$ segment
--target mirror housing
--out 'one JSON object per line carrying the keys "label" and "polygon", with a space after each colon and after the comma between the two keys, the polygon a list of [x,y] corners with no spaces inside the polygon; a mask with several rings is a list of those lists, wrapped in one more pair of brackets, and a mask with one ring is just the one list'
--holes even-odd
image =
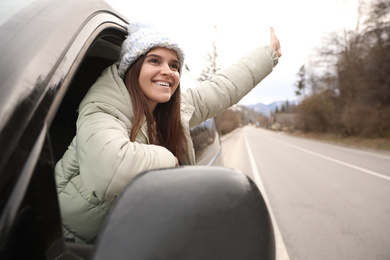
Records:
{"label": "mirror housing", "polygon": [[100,233],[92,259],[98,260],[103,259],[220,259],[225,260],[275,259],[275,245],[272,224],[267,207],[255,183],[248,177],[239,171],[221,167],[188,166],[149,171],[140,174],[131,181],[113,206]]}

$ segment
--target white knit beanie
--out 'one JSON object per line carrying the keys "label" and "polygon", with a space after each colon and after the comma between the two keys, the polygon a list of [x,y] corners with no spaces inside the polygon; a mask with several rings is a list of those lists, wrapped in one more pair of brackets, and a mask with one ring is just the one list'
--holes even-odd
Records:
{"label": "white knit beanie", "polygon": [[119,76],[123,78],[130,65],[136,61],[140,56],[147,53],[151,49],[155,47],[165,47],[176,51],[180,64],[180,72],[184,64],[184,59],[185,55],[181,47],[177,43],[173,41],[169,38],[158,31],[150,25],[143,24],[138,22],[131,22],[128,27],[128,34],[124,42],[123,42],[119,60],[120,62],[118,69]]}

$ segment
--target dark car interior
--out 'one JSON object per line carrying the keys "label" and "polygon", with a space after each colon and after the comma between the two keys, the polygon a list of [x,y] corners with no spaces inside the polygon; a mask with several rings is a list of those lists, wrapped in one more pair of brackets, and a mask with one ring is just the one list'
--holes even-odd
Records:
{"label": "dark car interior", "polygon": [[76,133],[76,123],[78,106],[90,87],[101,74],[103,70],[117,61],[119,57],[120,48],[122,40],[111,36],[108,36],[97,39],[92,46],[87,55],[79,67],[77,72],[58,110],[55,118],[52,123],[50,130],[50,134],[53,146],[53,153],[55,161],[58,161],[66,150]]}

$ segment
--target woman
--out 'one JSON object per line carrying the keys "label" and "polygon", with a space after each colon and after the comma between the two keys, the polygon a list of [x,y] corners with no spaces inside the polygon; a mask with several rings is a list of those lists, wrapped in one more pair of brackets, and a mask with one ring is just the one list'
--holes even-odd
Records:
{"label": "woman", "polygon": [[184,64],[184,52],[176,43],[152,28],[134,23],[129,26],[129,35],[123,43],[119,63],[108,67],[88,92],[79,106],[79,116],[77,122],[77,133],[61,160],[56,165],[56,177],[65,237],[81,243],[91,243],[98,233],[101,224],[108,212],[112,203],[131,179],[140,172],[151,169],[195,164],[195,157],[189,129],[222,112],[237,102],[272,71],[281,55],[279,42],[271,27],[271,45],[257,48],[242,58],[235,64],[217,74],[209,81],[202,82],[199,87],[180,93],[180,73]]}

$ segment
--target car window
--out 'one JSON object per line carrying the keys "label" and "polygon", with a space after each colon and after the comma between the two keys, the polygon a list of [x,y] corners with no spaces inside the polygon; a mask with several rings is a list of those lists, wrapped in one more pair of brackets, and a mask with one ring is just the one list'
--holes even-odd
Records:
{"label": "car window", "polygon": [[80,103],[88,90],[100,75],[104,69],[117,61],[119,57],[120,49],[121,44],[124,38],[119,35],[111,35],[109,31],[107,35],[96,38],[91,45],[83,60],[80,64],[64,98],[63,99],[50,128],[50,134],[52,141],[54,161],[58,161],[66,150],[72,139],[76,133],[76,122],[78,114],[77,111]]}

